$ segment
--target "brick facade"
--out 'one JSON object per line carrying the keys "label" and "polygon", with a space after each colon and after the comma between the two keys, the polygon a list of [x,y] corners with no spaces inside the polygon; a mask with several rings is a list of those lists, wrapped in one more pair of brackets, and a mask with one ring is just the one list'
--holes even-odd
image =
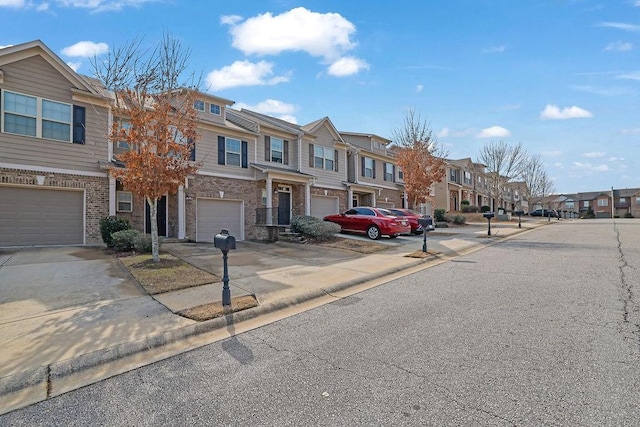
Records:
{"label": "brick facade", "polygon": [[[55,173],[8,169],[0,168],[0,185],[23,186],[37,188],[66,189],[83,189],[85,193],[85,240],[87,244],[102,244],[99,222],[101,218],[109,215],[109,181],[106,176],[102,177]],[[38,185],[37,176],[46,176],[43,185]]]}

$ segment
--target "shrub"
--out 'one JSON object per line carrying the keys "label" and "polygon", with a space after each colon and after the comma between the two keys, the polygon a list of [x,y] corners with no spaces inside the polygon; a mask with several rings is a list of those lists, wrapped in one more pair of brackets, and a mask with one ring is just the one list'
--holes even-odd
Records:
{"label": "shrub", "polygon": [[631,213],[627,212],[626,214],[625,212],[624,218],[634,218],[634,217]]}
{"label": "shrub", "polygon": [[462,200],[461,202],[461,206],[468,206],[470,205],[470,201],[468,200]]}
{"label": "shrub", "polygon": [[458,214],[454,215],[447,215],[446,218],[447,222],[449,222],[453,223],[457,225],[462,225],[466,223],[466,216]]}
{"label": "shrub", "polygon": [[133,229],[127,229],[125,230],[118,231],[112,234],[112,246],[116,251],[123,252],[128,252],[134,250],[135,246],[135,242],[140,234],[137,230]]}
{"label": "shrub", "polygon": [[341,228],[340,225],[333,223],[324,221],[315,217],[309,216],[294,216],[291,222],[291,226],[292,230],[314,240],[321,241],[330,239],[334,237],[335,233],[339,232]]}
{"label": "shrub", "polygon": [[482,213],[488,212],[490,211],[490,207],[486,205],[481,206],[481,209],[480,209]]}
{"label": "shrub", "polygon": [[434,218],[436,222],[443,222],[447,221],[445,213],[447,212],[443,209],[435,209],[434,212]]}
{"label": "shrub", "polygon": [[479,212],[479,208],[480,209],[477,205],[464,205],[461,207],[461,211],[464,213],[475,213]]}
{"label": "shrub", "polygon": [[112,234],[119,231],[131,229],[131,226],[129,220],[125,218],[114,216],[110,216],[100,219],[100,229],[102,240],[106,244],[108,248],[113,246]]}
{"label": "shrub", "polygon": [[[141,253],[152,253],[152,240],[150,234],[143,234],[139,233],[137,237],[134,238],[134,248],[136,252]],[[160,245],[160,242],[157,243]]]}

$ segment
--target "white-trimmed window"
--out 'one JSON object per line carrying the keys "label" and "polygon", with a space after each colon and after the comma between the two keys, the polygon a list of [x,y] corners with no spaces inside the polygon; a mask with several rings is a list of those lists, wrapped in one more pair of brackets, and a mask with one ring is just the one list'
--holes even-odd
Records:
{"label": "white-trimmed window", "polygon": [[126,191],[116,191],[116,203],[118,212],[132,212],[132,205],[133,199],[132,192]]}
{"label": "white-trimmed window", "polygon": [[194,108],[198,111],[204,112],[205,110],[205,102],[201,100],[198,100],[194,101]]}
{"label": "white-trimmed window", "polygon": [[262,189],[261,194],[261,202],[263,206],[266,206],[267,202],[267,191],[266,189]]}
{"label": "white-trimmed window", "polygon": [[568,201],[566,202],[565,203],[565,207],[568,209],[574,209],[574,202],[572,201]]}
{"label": "white-trimmed window", "polygon": [[464,171],[464,183],[468,185],[471,185],[472,183],[472,177],[470,172],[468,171]]}
{"label": "white-trimmed window", "polygon": [[210,108],[209,110],[210,114],[219,115],[221,114],[221,109],[219,105],[214,104],[210,104]]}
{"label": "white-trimmed window", "polygon": [[640,197],[636,197],[635,202],[636,200],[636,204],[640,204]]}
{"label": "white-trimmed window", "polygon": [[583,204],[584,207],[587,208],[590,206],[589,201],[584,201]]}
{"label": "white-trimmed window", "polygon": [[334,170],[335,166],[336,150],[318,145],[314,145],[314,168],[320,168],[330,170]]}
{"label": "white-trimmed window", "polygon": [[226,138],[225,147],[226,164],[228,165],[240,167],[242,155],[241,150],[241,141],[236,139]]}
{"label": "white-trimmed window", "polygon": [[274,137],[270,137],[270,147],[271,153],[270,157],[272,162],[279,163],[284,163],[284,144],[282,139]]}
{"label": "white-trimmed window", "polygon": [[402,180],[404,179],[404,175],[402,170],[399,166],[398,168],[398,177],[401,181]]}
{"label": "white-trimmed window", "polygon": [[369,178],[374,178],[374,159],[365,157],[364,159],[364,163],[363,176]]}
{"label": "white-trimmed window", "polygon": [[608,206],[608,199],[598,199],[598,201],[597,202],[599,207],[604,207]]}
{"label": "white-trimmed window", "polygon": [[394,182],[394,165],[390,163],[384,163],[384,181]]}
{"label": "white-trimmed window", "polygon": [[[131,129],[131,123],[125,120],[118,120],[118,124],[119,130],[123,130],[128,131]],[[131,144],[126,140],[119,140],[115,143],[117,148],[130,149],[132,148]]]}
{"label": "white-trimmed window", "polygon": [[60,141],[71,142],[72,137],[73,105],[3,90],[2,132],[17,134]]}
{"label": "white-trimmed window", "polygon": [[625,204],[626,202],[626,198],[624,197],[620,197],[619,199],[619,203],[621,204]]}

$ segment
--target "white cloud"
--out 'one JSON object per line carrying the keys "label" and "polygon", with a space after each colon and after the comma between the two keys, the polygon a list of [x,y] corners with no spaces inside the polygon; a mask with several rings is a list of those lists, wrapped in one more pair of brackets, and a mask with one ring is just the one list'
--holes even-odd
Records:
{"label": "white cloud", "polygon": [[546,119],[553,120],[567,119],[580,118],[589,118],[593,116],[589,111],[583,109],[576,106],[568,107],[561,110],[555,105],[548,104],[545,108],[540,114],[540,118],[544,120]]}
{"label": "white cloud", "polygon": [[146,3],[160,1],[158,0],[57,0],[56,2],[59,6],[64,7],[92,9],[92,12],[114,11],[118,11],[128,7],[140,7]]}
{"label": "white cloud", "polygon": [[70,46],[66,47],[62,49],[62,54],[69,57],[74,57],[89,58],[103,54],[108,52],[109,48],[106,43],[97,43],[89,41],[82,41]]}
{"label": "white cloud", "polygon": [[608,96],[625,95],[633,93],[630,89],[622,87],[602,88],[586,85],[580,86],[572,86],[571,88],[574,90],[584,92],[591,93],[604,96]]}
{"label": "white cloud", "polygon": [[423,91],[424,87],[422,84],[420,84],[416,86],[416,92],[420,93],[421,92]]}
{"label": "white cloud", "polygon": [[450,134],[450,130],[448,127],[444,127],[437,133],[437,137],[441,137],[445,138],[449,136]]}
{"label": "white cloud", "polygon": [[437,134],[438,137],[444,137],[442,138],[451,137],[457,138],[462,137],[466,137],[472,135],[477,132],[473,129],[468,129],[460,131],[456,131],[451,129],[447,127],[443,127]]}
{"label": "white cloud", "polygon": [[0,0],[0,7],[7,7],[20,8],[26,5],[26,1],[24,0]]}
{"label": "white cloud", "polygon": [[635,128],[631,129],[621,129],[620,133],[623,135],[640,135],[640,128]]}
{"label": "white cloud", "polygon": [[552,165],[555,167],[561,169],[565,168],[564,167],[563,163],[559,162],[556,162]]}
{"label": "white cloud", "polygon": [[243,103],[237,103],[234,105],[234,109],[241,109],[243,108],[260,113],[265,114],[296,124],[297,120],[293,114],[298,109],[295,105],[272,99],[268,99],[255,105],[251,105]]}
{"label": "white cloud", "polygon": [[617,41],[615,42],[610,43],[605,47],[605,51],[616,51],[620,52],[632,50],[633,48],[633,44],[628,42]]}
{"label": "white cloud", "polygon": [[487,49],[485,49],[481,52],[486,54],[495,53],[501,53],[505,51],[506,50],[506,46],[505,45],[502,45],[498,46],[493,46]]}
{"label": "white cloud", "polygon": [[7,48],[12,46],[14,45],[0,45],[0,49]]}
{"label": "white cloud", "polygon": [[351,57],[345,57],[341,58],[329,66],[328,70],[328,74],[337,77],[342,77],[351,75],[356,74],[363,69],[368,69],[369,65],[365,62],[357,58]]}
{"label": "white cloud", "polygon": [[49,4],[43,2],[36,7],[36,11],[40,12],[44,12],[49,10]]}
{"label": "white cloud", "polygon": [[67,65],[75,71],[76,71],[76,73],[82,64],[82,62],[67,62]]}
{"label": "white cloud", "polygon": [[562,155],[562,151],[558,150],[551,150],[549,151],[543,151],[541,152],[542,156],[547,157],[559,157]]}
{"label": "white cloud", "polygon": [[640,72],[636,71],[635,72],[631,72],[623,74],[617,76],[617,78],[624,79],[636,80],[640,80]]}
{"label": "white cloud", "polygon": [[220,21],[221,24],[232,25],[232,26],[239,22],[243,19],[241,16],[235,15],[224,15],[226,16],[221,16]]}
{"label": "white cloud", "polygon": [[610,157],[609,156],[608,161],[613,162],[625,161],[623,157]]}
{"label": "white cloud", "polygon": [[609,167],[608,166],[603,164],[601,165],[597,165],[595,166],[589,163],[573,162],[572,165],[572,169],[587,172],[605,172],[609,171]]}
{"label": "white cloud", "polygon": [[289,81],[289,76],[277,76],[273,77],[273,63],[262,61],[255,63],[248,61],[237,61],[232,64],[211,72],[207,75],[206,80],[207,84],[211,90],[219,90],[229,88],[242,86],[271,85]]}
{"label": "white cloud", "polygon": [[492,127],[486,128],[480,131],[476,136],[479,138],[488,138],[503,137],[507,137],[511,136],[510,131],[505,128],[498,126],[494,126]]}
{"label": "white cloud", "polygon": [[607,154],[604,152],[588,152],[582,154],[583,157],[592,158],[600,158],[605,156]]}
{"label": "white cloud", "polygon": [[631,32],[640,32],[640,26],[636,25],[629,24],[616,22],[603,22],[596,25],[598,27],[605,27],[618,29]]}

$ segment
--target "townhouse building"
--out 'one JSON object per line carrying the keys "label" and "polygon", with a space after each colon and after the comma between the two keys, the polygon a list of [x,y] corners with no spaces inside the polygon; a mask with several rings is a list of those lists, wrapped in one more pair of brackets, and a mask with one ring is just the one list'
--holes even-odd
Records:
{"label": "townhouse building", "polygon": [[491,201],[488,177],[484,172],[485,166],[479,163],[474,162],[470,158],[447,160],[445,177],[439,182],[434,185],[435,200],[434,209],[443,209],[448,212],[461,210],[462,201],[468,201],[470,205],[481,207],[482,206],[491,206]]}

